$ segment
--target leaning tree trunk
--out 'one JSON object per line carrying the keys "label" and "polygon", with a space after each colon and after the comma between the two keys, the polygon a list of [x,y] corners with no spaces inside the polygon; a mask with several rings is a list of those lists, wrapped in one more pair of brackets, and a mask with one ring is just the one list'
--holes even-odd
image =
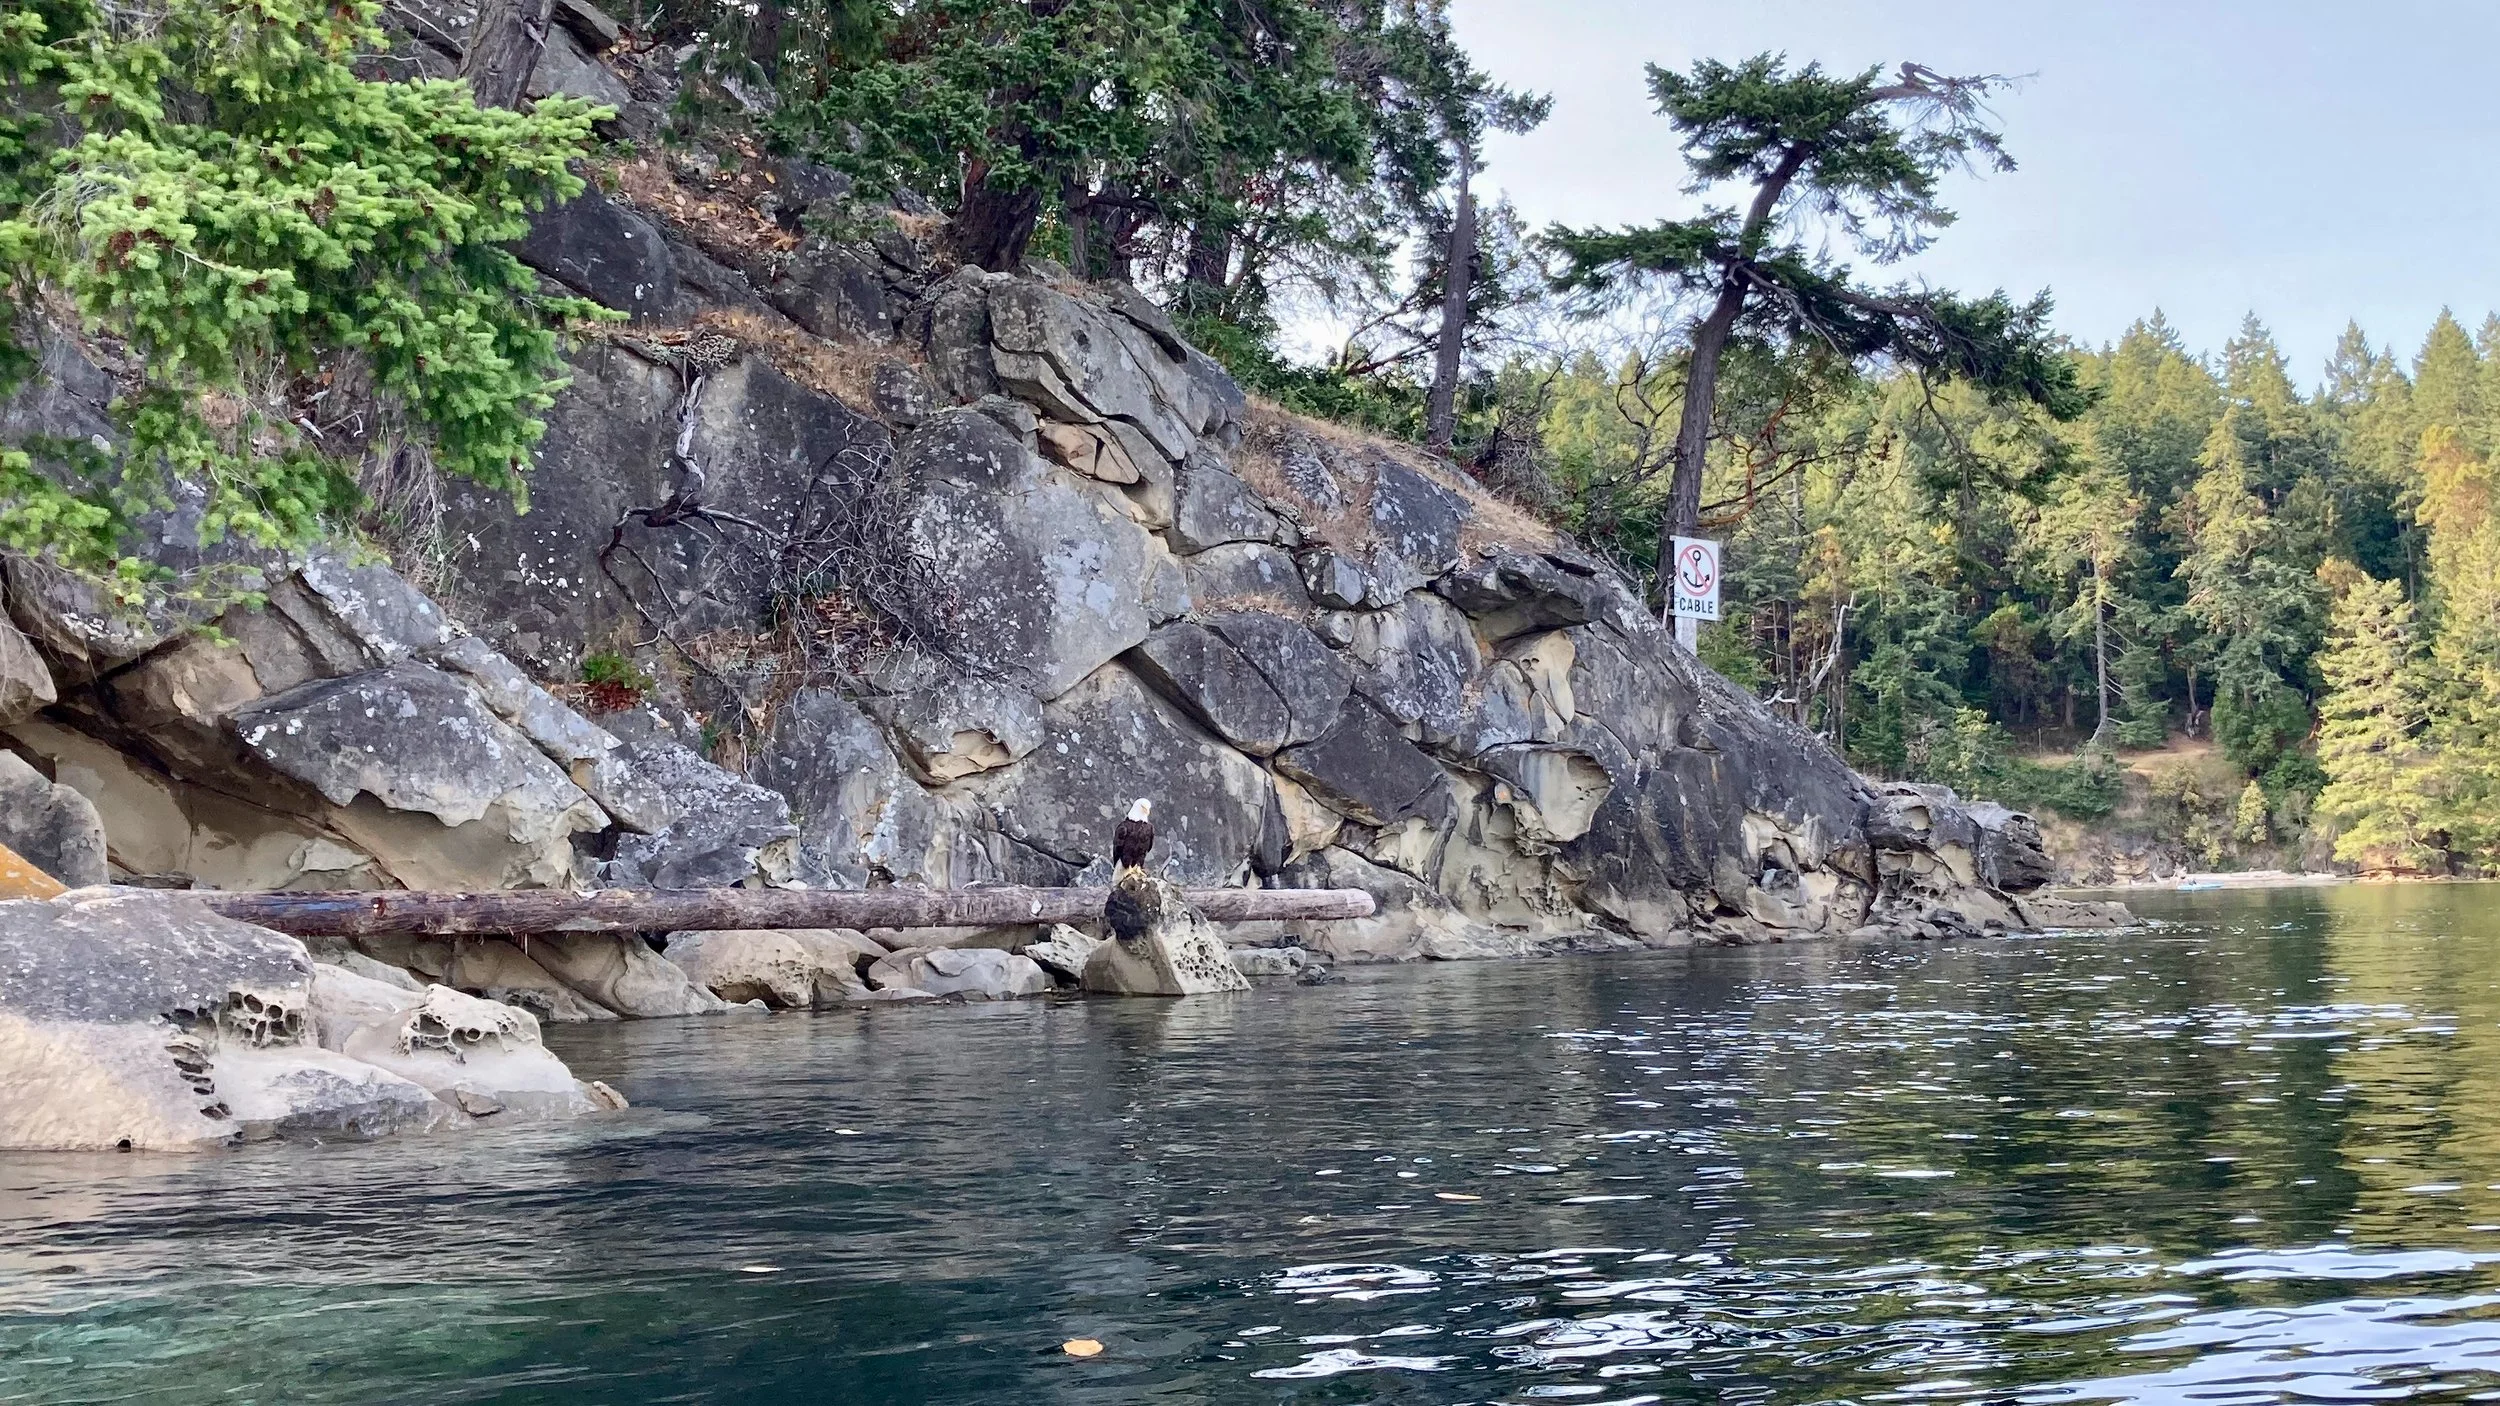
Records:
{"label": "leaning tree trunk", "polygon": [[1673,537],[1697,534],[1703,479],[1715,405],[1716,385],[1723,355],[1744,305],[1746,288],[1733,272],[1727,275],[1714,306],[1695,331],[1676,441],[1672,452],[1669,509],[1659,527],[1658,559],[1672,612]]}
{"label": "leaning tree trunk", "polygon": [[1041,191],[1031,188],[1003,189],[989,181],[987,164],[975,162],[966,173],[961,202],[948,227],[946,240],[949,250],[960,262],[994,272],[1012,272],[1021,266],[1042,210]]}
{"label": "leaning tree trunk", "polygon": [[480,106],[512,109],[522,101],[546,40],[552,0],[484,0],[469,34],[461,71]]}
{"label": "leaning tree trunk", "polygon": [[1459,153],[1456,205],[1444,260],[1444,294],[1435,373],[1427,408],[1427,449],[1445,456],[1452,452],[1456,430],[1456,401],[1476,241],[1475,216],[1471,187],[1473,154],[1463,149]]}

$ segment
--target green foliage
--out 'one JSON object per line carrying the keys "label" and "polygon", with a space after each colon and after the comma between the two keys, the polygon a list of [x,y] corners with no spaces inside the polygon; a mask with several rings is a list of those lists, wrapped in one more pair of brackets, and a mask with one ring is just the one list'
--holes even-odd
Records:
{"label": "green foliage", "polygon": [[2264,844],[2272,838],[2271,808],[2265,787],[2257,780],[2251,779],[2243,789],[2234,807],[2233,835],[2235,839],[2247,844]]}
{"label": "green foliage", "polygon": [[584,655],[579,668],[581,683],[594,686],[609,686],[640,690],[651,688],[654,681],[636,666],[630,658],[612,651],[596,651]]}
{"label": "green foliage", "polygon": [[380,42],[373,0],[207,0],[165,7],[158,22],[137,25],[88,0],[58,0],[0,18],[0,109],[32,114],[0,128],[0,268],[21,290],[52,289],[76,309],[85,330],[129,343],[136,382],[116,408],[125,440],[109,470],[47,473],[40,452],[0,460],[0,540],[97,573],[133,574],[125,538],[133,516],[169,506],[178,483],[200,492],[200,537],[282,547],[314,537],[354,499],[347,468],[310,429],[314,393],[349,381],[366,388],[381,418],[447,472],[517,492],[559,378],[555,325],[589,305],[539,297],[535,278],[501,246],[525,232],[527,211],[579,191],[566,165],[586,148],[593,111],[575,100],[549,99],[529,114],[479,108],[457,82],[382,83],[358,78],[351,61]]}
{"label": "green foliage", "polygon": [[2000,293],[1977,299],[1904,285],[1880,292],[1858,283],[1851,269],[1823,252],[1823,236],[1805,217],[1836,227],[1859,252],[1883,264],[1925,248],[1952,216],[1935,200],[1942,175],[1979,159],[2010,170],[1982,105],[2003,80],[1992,77],[1954,79],[1906,64],[1896,82],[1880,82],[1878,69],[1840,78],[1813,65],[1791,72],[1781,56],[1765,54],[1733,66],[1705,59],[1686,75],[1652,65],[1648,75],[1658,110],[1677,128],[1697,196],[1731,183],[1749,187],[1747,208],[1711,205],[1696,217],[1615,231],[1552,226],[1545,240],[1560,258],[1556,287],[1602,300],[1651,284],[1674,297],[1711,300],[1689,375],[1698,386],[1713,383],[1724,337],[1819,347],[1844,363],[1887,361],[1976,387],[1995,405],[2034,405],[2061,421],[2081,414],[2090,400],[2050,323],[2047,295],[2020,304]]}

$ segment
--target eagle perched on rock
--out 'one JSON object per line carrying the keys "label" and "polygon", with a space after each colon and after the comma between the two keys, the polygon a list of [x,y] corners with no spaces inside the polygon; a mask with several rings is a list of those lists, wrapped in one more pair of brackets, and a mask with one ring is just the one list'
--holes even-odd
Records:
{"label": "eagle perched on rock", "polygon": [[1106,901],[1105,920],[1113,936],[1123,943],[1135,943],[1146,934],[1150,919],[1135,890],[1145,879],[1144,864],[1155,838],[1150,819],[1152,802],[1140,797],[1114,831],[1113,852],[1115,867],[1113,887]]}
{"label": "eagle perched on rock", "polygon": [[1142,868],[1154,841],[1154,830],[1150,821],[1152,801],[1142,798],[1136,800],[1126,816],[1116,827],[1113,842],[1115,873]]}

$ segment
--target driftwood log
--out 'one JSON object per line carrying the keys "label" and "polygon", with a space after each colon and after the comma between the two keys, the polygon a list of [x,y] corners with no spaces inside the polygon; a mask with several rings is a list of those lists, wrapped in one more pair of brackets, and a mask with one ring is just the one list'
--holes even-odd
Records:
{"label": "driftwood log", "polygon": [[[595,891],[515,890],[468,893],[407,891],[341,892],[195,892],[191,896],[223,916],[298,936],[444,935],[771,929],[972,927],[1089,922],[1101,918],[1109,890],[999,887],[941,890],[901,887],[870,890],[800,890],[735,888],[710,890],[607,889]],[[1212,888],[1185,890],[1187,901],[1213,923],[1366,918],[1376,910],[1373,898],[1362,890]]]}

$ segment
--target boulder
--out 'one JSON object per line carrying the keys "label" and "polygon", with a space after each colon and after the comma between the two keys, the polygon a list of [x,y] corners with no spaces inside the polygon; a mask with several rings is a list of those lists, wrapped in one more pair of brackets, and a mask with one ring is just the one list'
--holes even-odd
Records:
{"label": "boulder", "polygon": [[1188,591],[1197,610],[1249,609],[1291,614],[1310,609],[1311,596],[1292,558],[1270,544],[1245,542],[1216,546],[1182,560]]}
{"label": "boulder", "polygon": [[537,447],[526,516],[502,492],[463,482],[445,484],[443,539],[452,547],[440,599],[500,651],[541,678],[572,677],[584,653],[620,629],[647,635],[652,617],[687,638],[718,630],[755,631],[775,608],[776,579],[767,559],[744,537],[727,538],[690,521],[658,526],[634,518],[605,570],[600,558],[630,509],[656,507],[682,486],[669,465],[681,428],[681,398],[696,380],[686,457],[704,470],[704,506],[802,538],[830,529],[826,523],[796,520],[801,513],[846,514],[864,493],[859,479],[886,456],[886,427],[748,355],[707,369],[671,365],[613,338],[584,344],[571,358],[572,384],[545,415],[548,431]]}
{"label": "boulder", "polygon": [[863,706],[884,725],[898,744],[901,756],[921,779],[936,785],[1006,766],[1028,755],[1040,743],[1043,725],[1041,701],[1030,692],[989,678],[950,673],[905,695],[870,699]]}
{"label": "boulder", "polygon": [[1086,961],[1101,940],[1066,924],[1053,924],[1045,939],[1016,949],[1018,953],[1034,962],[1055,978],[1069,984],[1078,984],[1081,980]]}
{"label": "boulder", "polygon": [[1197,623],[1183,621],[1162,626],[1126,658],[1138,676],[1228,743],[1254,756],[1267,757],[1289,742],[1309,739],[1293,736],[1295,720],[1271,684],[1228,640]]}
{"label": "boulder", "polygon": [[588,1002],[621,1016],[643,1018],[717,1013],[726,1009],[726,1003],[694,982],[682,968],[660,956],[639,934],[553,933],[533,938],[529,954],[537,964]]}
{"label": "boulder", "polygon": [[930,375],[938,394],[957,405],[974,401],[999,389],[991,342],[990,287],[1006,280],[967,264],[934,287],[912,320],[917,324]]}
{"label": "boulder", "polygon": [[509,842],[503,882],[542,885],[564,882],[572,875],[571,835],[606,828],[608,817],[524,736],[493,714],[470,689],[431,665],[406,661],[344,678],[316,682],[235,710],[229,722],[246,747],[275,770],[314,789],[333,806],[344,807],[367,795],[388,811],[428,815],[445,827],[481,826],[484,838]]}
{"label": "boulder", "polygon": [[917,428],[940,409],[935,388],[926,373],[906,361],[880,361],[871,372],[870,401],[878,416],[887,424],[899,430]]}
{"label": "boulder", "polygon": [[385,564],[357,562],[325,551],[307,558],[293,578],[321,606],[322,618],[308,627],[337,630],[353,640],[372,663],[387,664],[452,644],[457,632],[438,605]]}
{"label": "boulder", "polygon": [[19,721],[56,701],[57,693],[48,668],[24,635],[0,613],[0,727]]}
{"label": "boulder", "polygon": [[555,94],[573,97],[610,109],[623,109],[633,102],[633,95],[618,76],[592,56],[569,24],[548,29],[524,91],[528,97],[539,100]]}
{"label": "boulder", "polygon": [[1175,480],[1175,506],[1171,534],[1176,550],[1193,553],[1230,542],[1260,542],[1293,544],[1299,539],[1251,489],[1226,468],[1221,458],[1201,447],[1180,464]]}
{"label": "boulder", "polygon": [[1087,992],[1125,996],[1180,996],[1249,990],[1249,982],[1233,965],[1224,944],[1204,917],[1188,905],[1177,886],[1137,869],[1121,873],[1114,886],[1115,904],[1123,895],[1133,904],[1141,929],[1134,935],[1101,942],[1086,959],[1080,984]]}
{"label": "boulder", "polygon": [[569,202],[533,217],[529,233],[513,249],[523,262],[585,298],[643,320],[665,316],[676,297],[676,281],[669,244],[657,226],[637,212],[604,196],[594,185]]}
{"label": "boulder", "polygon": [[1420,471],[1384,455],[1374,455],[1370,525],[1372,538],[1367,568],[1366,603],[1385,608],[1458,564],[1461,558],[1461,538],[1470,510],[1459,494]]}
{"label": "boulder", "polygon": [[848,929],[792,930],[787,934],[806,950],[814,964],[814,1005],[822,1009],[855,1001],[875,999],[875,991],[867,982],[865,972],[870,964],[885,957],[891,949],[867,935]]}
{"label": "boulder", "polygon": [[1438,765],[1399,733],[1391,719],[1361,695],[1349,695],[1329,729],[1312,742],[1280,751],[1273,760],[1278,773],[1293,780],[1321,802],[1357,823],[1378,827],[1434,812],[1446,797],[1449,781]]}
{"label": "boulder", "polygon": [[787,878],[793,861],[790,852],[797,833],[786,797],[736,777],[684,747],[647,711],[616,715],[611,721],[629,734],[619,756],[674,801],[680,817],[658,832],[620,837],[613,857],[600,867],[603,880],[611,885],[671,888],[715,888],[735,886],[758,874]]}
{"label": "boulder", "polygon": [[851,247],[837,245],[812,249],[787,265],[764,293],[775,308],[816,336],[834,341],[889,340],[895,333],[895,313],[881,266],[873,256]]}
{"label": "boulder", "polygon": [[1223,391],[1230,381],[1187,358],[1175,358],[1167,347],[1137,323],[1037,282],[1013,279],[990,284],[988,302],[994,373],[1001,386],[1056,418],[1073,424],[1120,420],[1141,430],[1164,456],[1176,462],[1185,459],[1201,435],[1228,425],[1236,411]]}
{"label": "boulder", "polygon": [[2041,930],[2107,930],[2129,926],[2136,920],[2123,903],[2072,899],[2055,895],[2032,893],[2017,896],[2011,901],[2027,926]]}
{"label": "boulder", "polygon": [[1272,787],[1257,763],[1204,731],[1115,663],[1045,707],[1042,743],[1014,767],[968,779],[972,840],[985,846],[986,860],[965,877],[985,881],[1065,885],[1090,872],[1106,879],[1113,831],[1138,796],[1154,800],[1157,840],[1150,864],[1191,884],[1236,881],[1253,868],[1269,838]]}
{"label": "boulder", "polygon": [[5,582],[6,607],[13,625],[59,667],[65,665],[79,666],[78,673],[99,674],[131,662],[181,632],[190,622],[164,612],[137,616],[114,605],[92,581],[29,558],[0,553],[0,580]]}
{"label": "boulder", "polygon": [[1333,547],[1321,547],[1302,555],[1300,568],[1310,599],[1319,605],[1334,610],[1353,610],[1363,608],[1372,594],[1369,577],[1360,562]]}
{"label": "boulder", "polygon": [[325,960],[314,963],[308,1011],[315,1040],[324,1049],[343,1052],[347,1038],[367,1025],[399,1016],[422,1002],[425,987],[404,976],[398,982],[367,975]]}
{"label": "boulder", "polygon": [[1389,609],[1351,613],[1346,619],[1350,636],[1344,654],[1352,666],[1353,687],[1400,725],[1417,725],[1426,743],[1464,757],[1484,721],[1475,687],[1486,660],[1467,617],[1448,602],[1427,592],[1404,596]]}
{"label": "boulder", "polygon": [[1895,783],[1881,788],[1865,822],[1868,840],[1879,855],[1931,855],[1948,869],[1956,882],[2008,893],[2030,892],[2044,886],[2054,875],[2054,865],[2044,851],[2038,828],[2032,818],[1995,804],[1963,804],[1948,787]]}
{"label": "boulder", "polygon": [[52,782],[13,752],[0,749],[0,844],[68,888],[81,888],[105,883],[109,877],[106,833],[94,803],[76,790]]}
{"label": "boulder", "polygon": [[1027,957],[994,949],[977,948],[909,948],[889,953],[867,967],[869,985],[883,991],[919,991],[932,996],[982,1000],[1014,999],[1043,994],[1051,989],[1051,980],[1038,964]]}
{"label": "boulder", "polygon": [[982,413],[961,410],[942,413],[904,440],[895,469],[911,487],[908,537],[914,549],[946,570],[946,614],[958,623],[947,644],[975,673],[1015,684],[1048,702],[1145,637],[1150,627],[1146,604],[1150,550],[1147,533],[1059,470],[1051,470],[1006,428]]}
{"label": "boulder", "polygon": [[1352,680],[1347,666],[1303,625],[1279,616],[1254,611],[1217,611],[1206,616],[1204,623],[1180,622],[1160,627],[1129,658],[1140,677],[1231,744],[1259,758],[1318,737],[1334,721]]}
{"label": "boulder", "polygon": [[[1142,484],[1144,476],[1119,438],[1115,437],[1107,427],[1092,427],[1040,422],[1036,431],[1040,450],[1050,460],[1089,478],[1114,485],[1130,486]],[[1131,499],[1127,505],[1132,516],[1139,516],[1143,510]],[[1148,456],[1159,461],[1159,453]]]}
{"label": "boulder", "polygon": [[[51,902],[0,903],[0,1080],[11,1092],[0,1104],[0,1147],[39,1150],[205,1150],[272,1135],[369,1136],[469,1123],[478,1115],[447,1093],[462,1079],[471,1092],[497,1099],[516,1091],[526,1114],[575,1113],[598,1105],[538,1043],[528,1015],[437,988],[423,996],[315,963],[298,940],[215,916],[187,900],[133,891],[85,890]],[[443,997],[472,1013],[436,1061],[413,1060],[374,1032],[415,1028],[422,1012],[448,1008]],[[457,1080],[425,1079],[449,1061],[462,1071]],[[504,1035],[471,1037],[490,1025]]]}
{"label": "boulder", "polygon": [[526,1011],[434,985],[412,1006],[386,1019],[364,1025],[347,1036],[341,1050],[350,1057],[425,1087],[445,1104],[474,1119],[532,1119],[575,1116],[621,1105],[611,1092],[579,1082],[540,1041],[538,1022]]}
{"label": "boulder", "polygon": [[665,952],[668,962],[684,971],[691,980],[725,1002],[759,1001],[775,1009],[808,1009],[814,1005],[821,960],[819,953],[789,932],[762,930],[679,932],[669,936]]}
{"label": "boulder", "polygon": [[618,1019],[618,1013],[583,996],[541,964],[534,956],[539,944],[532,938],[454,938],[446,940],[446,954],[439,976],[440,984],[473,996],[526,1011],[541,1023],[578,1024],[606,1022]]}
{"label": "boulder", "polygon": [[1342,847],[1330,845],[1289,866],[1279,878],[1296,887],[1363,889],[1375,899],[1375,912],[1369,918],[1303,925],[1298,938],[1306,948],[1335,960],[1353,962],[1481,959],[1527,955],[1536,950],[1535,944],[1466,916],[1442,895],[1414,877],[1373,862]]}
{"label": "boulder", "polygon": [[1504,551],[1444,575],[1433,583],[1433,589],[1471,617],[1485,637],[1498,642],[1535,631],[1552,630],[1606,618],[1619,596],[1591,565],[1567,556]]}
{"label": "boulder", "polygon": [[1301,977],[1305,972],[1324,971],[1326,964],[1304,948],[1297,946],[1276,947],[1233,947],[1228,954],[1231,964],[1246,977]]}
{"label": "boulder", "polygon": [[616,20],[587,0],[555,0],[550,17],[559,24],[590,54],[603,53],[617,44],[623,36],[623,29]]}
{"label": "boulder", "polygon": [[862,887],[875,880],[915,882],[943,881],[932,860],[938,829],[937,808],[925,792],[906,774],[882,734],[857,705],[828,689],[801,689],[780,708],[751,770],[756,781],[790,803],[796,828],[795,876],[818,887]]}
{"label": "boulder", "polygon": [[634,833],[649,834],[666,828],[682,814],[678,804],[649,777],[619,754],[619,740],[566,706],[477,637],[463,636],[430,653],[433,662],[464,677],[490,709],[530,740],[619,825]]}

